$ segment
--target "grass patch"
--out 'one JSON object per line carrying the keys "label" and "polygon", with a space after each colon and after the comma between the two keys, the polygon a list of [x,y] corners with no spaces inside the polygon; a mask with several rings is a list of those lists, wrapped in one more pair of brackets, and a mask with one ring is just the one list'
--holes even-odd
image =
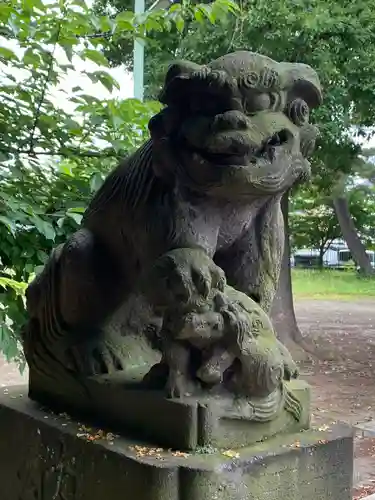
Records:
{"label": "grass patch", "polygon": [[293,294],[295,298],[307,298],[339,300],[350,300],[354,299],[375,298],[375,278],[362,278],[354,272],[349,271],[323,270],[292,269]]}

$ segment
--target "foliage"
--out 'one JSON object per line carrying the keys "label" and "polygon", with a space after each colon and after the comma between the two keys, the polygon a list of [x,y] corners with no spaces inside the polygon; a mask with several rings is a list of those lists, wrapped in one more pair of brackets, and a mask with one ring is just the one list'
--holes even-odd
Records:
{"label": "foliage", "polygon": [[[374,36],[375,16],[375,0],[363,0],[356,2],[341,0],[333,4],[328,0],[282,0],[274,3],[263,0],[238,0],[240,16],[228,17],[218,26],[201,26],[196,18],[190,18],[185,24],[183,34],[177,30],[166,33],[160,32],[151,34],[146,47],[146,80],[149,96],[157,95],[166,64],[173,58],[185,58],[202,63],[231,51],[244,49],[258,51],[275,59],[302,62],[312,65],[318,72],[324,89],[324,104],[312,117],[319,124],[321,136],[313,164],[315,183],[319,183],[320,188],[329,192],[335,180],[334,172],[352,173],[353,161],[360,149],[350,134],[365,134],[365,127],[373,124],[375,116],[375,102],[373,98],[375,90],[375,40]],[[107,54],[113,64],[129,63],[130,46],[122,45],[110,45]],[[128,0],[96,0],[98,8],[111,7],[115,12],[127,5]]]}
{"label": "foliage", "polygon": [[[112,40],[122,37],[130,39],[147,37],[150,31],[173,30],[184,22],[184,15],[194,16],[201,6],[186,4],[179,14],[163,11],[137,16],[130,10],[123,11],[114,16],[96,13],[82,0],[67,0],[54,3],[40,0],[9,0],[0,4],[0,279],[0,347],[8,359],[14,358],[21,359],[18,333],[24,320],[24,294],[27,283],[45,262],[52,248],[78,227],[89,198],[99,187],[104,175],[114,166],[117,158],[128,154],[140,145],[146,137],[148,119],[161,108],[158,102],[142,103],[134,99],[120,100],[113,95],[121,86],[111,73],[103,48]],[[104,97],[100,99],[78,84],[70,92],[66,90],[79,75],[99,86]],[[230,0],[219,0],[221,13],[233,10]]]}
{"label": "foliage", "polygon": [[[298,191],[291,199],[289,220],[291,235],[291,243],[294,248],[308,248],[320,250],[320,264],[323,265],[323,255],[334,239],[342,237],[340,226],[330,198],[321,194],[315,185],[310,185],[309,187]],[[347,195],[352,216],[356,227],[363,242],[367,248],[372,248],[375,242],[374,238],[375,216],[375,197],[373,191],[364,185],[353,183],[347,185]]]}
{"label": "foliage", "polygon": [[[187,1],[176,0],[168,9],[169,14],[176,22],[168,32],[156,29],[152,29],[146,41],[145,52],[145,95],[149,98],[153,99],[157,98],[165,71],[172,60],[185,57],[185,45],[191,43],[194,33],[199,33],[200,40],[204,40],[204,34],[209,33],[208,45],[203,48],[203,58],[211,51],[211,45],[217,33],[221,36],[224,30],[228,25],[228,20],[237,18],[241,9],[238,3],[221,0],[213,2],[206,0],[192,9]],[[119,36],[114,39],[110,39],[108,44],[104,47],[103,52],[113,66],[123,65],[129,70],[133,70],[133,40],[128,37]],[[106,14],[120,13],[125,9],[132,9],[133,0],[95,0],[94,8],[97,13]],[[154,6],[153,14],[161,11],[153,0],[145,0],[146,11],[150,12],[150,8]],[[215,22],[218,17],[221,21],[220,26]],[[209,20],[209,24],[201,22],[205,19]],[[194,54],[192,59],[196,58],[199,54]],[[234,16],[226,14],[237,14]],[[193,1],[193,5],[197,3]]]}
{"label": "foliage", "polygon": [[310,193],[307,191],[300,191],[292,200],[290,208],[289,220],[291,236],[291,244],[293,248],[304,248],[317,249],[319,252],[319,265],[323,266],[323,255],[334,239],[341,237],[340,227],[333,207],[322,203],[322,200]]}

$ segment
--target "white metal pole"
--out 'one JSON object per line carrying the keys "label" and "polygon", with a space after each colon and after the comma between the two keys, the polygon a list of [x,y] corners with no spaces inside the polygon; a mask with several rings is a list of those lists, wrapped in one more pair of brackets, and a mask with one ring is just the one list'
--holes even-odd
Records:
{"label": "white metal pole", "polygon": [[[134,95],[135,98],[143,101],[144,93],[144,44],[143,40],[135,39],[134,44],[134,64],[133,73]],[[135,0],[134,10],[135,14],[143,14],[145,11],[145,0]]]}
{"label": "white metal pole", "polygon": [[[134,40],[134,50],[133,55],[134,59],[133,64],[133,73],[134,97],[142,101],[144,97],[144,44],[143,40]],[[171,0],[156,0],[147,11],[151,11],[157,9],[167,8],[172,4]],[[134,8],[135,14],[143,14],[145,11],[145,0],[135,0],[135,6]]]}

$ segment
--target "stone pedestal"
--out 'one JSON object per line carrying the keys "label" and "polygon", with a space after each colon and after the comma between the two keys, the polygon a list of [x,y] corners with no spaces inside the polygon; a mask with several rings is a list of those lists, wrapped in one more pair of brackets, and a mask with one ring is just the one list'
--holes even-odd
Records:
{"label": "stone pedestal", "polygon": [[0,484],[2,500],[120,500],[128,499],[147,500],[318,500],[351,500],[353,464],[353,437],[351,429],[337,424],[325,430],[312,430],[290,435],[283,435],[249,447],[233,450],[202,448],[190,454],[156,448],[149,444],[111,435],[93,428],[89,429],[63,415],[55,415],[45,411],[28,399],[26,387],[15,387],[2,390],[0,397]]}

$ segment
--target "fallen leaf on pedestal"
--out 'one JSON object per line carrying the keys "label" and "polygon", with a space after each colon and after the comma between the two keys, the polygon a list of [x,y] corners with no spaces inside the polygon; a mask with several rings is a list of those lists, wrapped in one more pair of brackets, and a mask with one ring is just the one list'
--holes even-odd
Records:
{"label": "fallen leaf on pedestal", "polygon": [[226,456],[230,458],[239,458],[240,456],[241,455],[237,452],[229,449],[229,450],[222,451],[222,455]]}

